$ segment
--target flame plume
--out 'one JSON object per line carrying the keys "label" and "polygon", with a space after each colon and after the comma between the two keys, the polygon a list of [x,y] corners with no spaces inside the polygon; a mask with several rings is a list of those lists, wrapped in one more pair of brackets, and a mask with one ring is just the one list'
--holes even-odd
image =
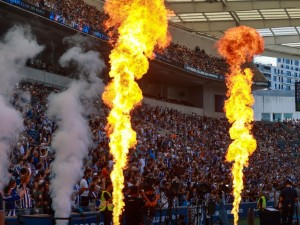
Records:
{"label": "flame plume", "polygon": [[234,224],[238,225],[238,218],[239,206],[241,199],[241,193],[243,189],[243,168],[248,166],[248,160],[256,148],[256,141],[251,133],[253,117],[254,117],[253,109],[251,108],[254,103],[254,99],[251,90],[253,74],[249,68],[242,70],[241,67],[246,61],[251,61],[254,55],[263,52],[264,46],[263,39],[255,29],[244,26],[239,26],[241,27],[232,28],[225,32],[225,35],[218,41],[218,51],[226,60],[230,66],[230,74],[226,74],[226,84],[228,89],[227,94],[227,99],[224,105],[226,116],[232,125],[229,131],[230,136],[233,141],[230,145],[225,159],[229,162],[234,162],[232,167],[233,181],[233,190],[234,200],[232,212],[234,215]]}
{"label": "flame plume", "polygon": [[110,59],[111,69],[109,74],[112,79],[105,89],[102,96],[103,100],[111,109],[110,113],[107,119],[108,123],[106,129],[110,139],[110,153],[113,155],[115,164],[111,174],[111,178],[113,185],[113,225],[120,225],[119,218],[122,212],[124,205],[124,199],[122,191],[124,187],[124,179],[123,170],[127,163],[127,156],[129,149],[136,145],[136,132],[131,128],[130,114],[131,110],[142,100],[142,92],[135,80],[141,78],[147,71],[149,67],[149,63],[148,58],[153,59],[154,57],[153,51],[155,46],[161,49],[166,48],[170,41],[167,29],[168,27],[168,12],[165,7],[164,0],[106,0],[104,7],[105,12],[110,16],[106,22],[106,26],[116,38],[113,49],[110,55]]}

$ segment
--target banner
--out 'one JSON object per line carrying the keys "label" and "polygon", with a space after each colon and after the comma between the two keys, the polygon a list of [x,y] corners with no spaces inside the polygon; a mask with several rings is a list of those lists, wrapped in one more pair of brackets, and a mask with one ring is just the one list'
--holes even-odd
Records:
{"label": "banner", "polygon": [[225,80],[225,77],[221,75],[214,74],[208,73],[203,71],[190,66],[185,64],[184,67],[184,69],[195,73],[199,75],[204,77],[216,79],[221,80]]}
{"label": "banner", "polygon": [[1,0],[8,3],[9,3],[18,7],[26,10],[31,12],[42,16],[48,18],[50,14],[49,12],[43,9],[28,3],[24,2],[21,0]]}

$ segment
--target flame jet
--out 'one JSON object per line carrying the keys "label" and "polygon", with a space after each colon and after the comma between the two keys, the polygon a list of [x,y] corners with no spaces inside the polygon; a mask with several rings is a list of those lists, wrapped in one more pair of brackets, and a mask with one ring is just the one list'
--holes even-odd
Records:
{"label": "flame jet", "polygon": [[136,132],[131,128],[130,114],[131,110],[142,100],[142,92],[135,80],[141,78],[147,71],[149,67],[149,63],[148,58],[154,59],[154,47],[161,49],[167,47],[170,41],[170,37],[168,34],[168,10],[165,9],[164,0],[107,0],[103,8],[109,17],[104,24],[111,32],[113,49],[110,55],[110,59],[111,69],[108,75],[113,79],[106,87],[102,96],[103,102],[111,108],[110,114],[108,115],[106,129],[108,135],[110,139],[109,147],[114,159],[114,167],[111,173],[111,178],[113,186],[113,221],[114,225],[120,225],[119,218],[122,212],[124,205],[124,199],[122,191],[124,187],[124,180],[123,169],[126,167],[128,150],[136,145]]}
{"label": "flame jet", "polygon": [[232,168],[233,182],[233,190],[234,200],[232,212],[234,216],[234,225],[238,225],[238,218],[239,206],[241,199],[241,193],[243,189],[243,168],[248,166],[248,160],[255,150],[257,146],[256,141],[251,133],[252,123],[254,119],[254,115],[252,107],[254,103],[254,98],[251,92],[253,74],[249,68],[242,70],[241,67],[243,63],[252,61],[254,55],[262,53],[264,49],[264,43],[263,39],[255,29],[244,26],[239,26],[241,27],[232,28],[226,31],[224,36],[217,43],[219,54],[224,57],[230,66],[230,74],[226,74],[226,84],[228,89],[227,94],[227,99],[224,107],[227,119],[232,125],[229,131],[231,139],[233,140],[228,149],[226,159],[229,163],[234,161]]}

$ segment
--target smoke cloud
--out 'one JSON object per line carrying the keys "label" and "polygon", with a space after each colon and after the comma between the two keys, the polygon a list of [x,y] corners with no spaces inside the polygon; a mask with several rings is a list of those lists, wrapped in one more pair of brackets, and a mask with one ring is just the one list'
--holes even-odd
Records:
{"label": "smoke cloud", "polygon": [[98,45],[98,42],[93,38],[91,38],[87,36],[82,36],[82,35],[78,33],[78,34],[71,36],[66,37],[63,39],[63,43],[68,45],[70,48],[73,47],[78,47],[82,48],[86,50],[94,47]]}
{"label": "smoke cloud", "polygon": [[[96,75],[106,66],[100,58],[99,53],[92,51],[86,52],[79,47],[73,47],[60,57],[60,64],[65,67],[71,64],[76,64],[80,74],[80,80],[72,82],[67,90],[61,93],[49,96],[49,115],[57,117],[58,125],[58,129],[55,133],[53,138],[52,145],[56,153],[55,159],[52,165],[52,169],[53,177],[51,181],[51,194],[53,201],[53,208],[55,212],[55,217],[69,217],[71,210],[71,196],[73,192],[73,186],[81,177],[84,157],[87,156],[89,144],[91,143],[91,133],[87,121],[84,116],[86,110],[83,106],[81,98],[89,99],[100,96],[103,90],[104,85]],[[66,221],[57,221],[61,224],[66,224]]]}
{"label": "smoke cloud", "polygon": [[97,75],[106,67],[103,61],[99,59],[99,53],[94,51],[89,51],[85,52],[81,47],[73,47],[66,52],[59,60],[61,66],[66,67],[72,64],[76,64],[79,71],[80,78],[82,81],[85,80],[90,83],[90,87],[83,93],[85,97],[90,98],[94,97],[98,94],[103,92],[104,86],[101,80]]}
{"label": "smoke cloud", "polygon": [[19,133],[23,125],[23,120],[21,114],[11,106],[9,102],[13,95],[13,90],[16,84],[22,77],[21,70],[24,66],[27,60],[34,57],[43,50],[43,46],[38,45],[36,40],[31,33],[31,30],[29,26],[25,27],[15,26],[8,31],[0,41],[0,118],[0,190],[2,190],[8,181],[8,176],[9,154],[11,150],[11,146],[15,144]]}

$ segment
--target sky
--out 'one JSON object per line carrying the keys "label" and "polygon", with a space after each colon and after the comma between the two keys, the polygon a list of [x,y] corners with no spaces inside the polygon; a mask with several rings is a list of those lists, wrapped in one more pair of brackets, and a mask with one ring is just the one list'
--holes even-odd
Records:
{"label": "sky", "polygon": [[274,66],[277,66],[277,58],[264,56],[258,56],[254,57],[254,62],[257,63],[266,64],[270,64]]}

